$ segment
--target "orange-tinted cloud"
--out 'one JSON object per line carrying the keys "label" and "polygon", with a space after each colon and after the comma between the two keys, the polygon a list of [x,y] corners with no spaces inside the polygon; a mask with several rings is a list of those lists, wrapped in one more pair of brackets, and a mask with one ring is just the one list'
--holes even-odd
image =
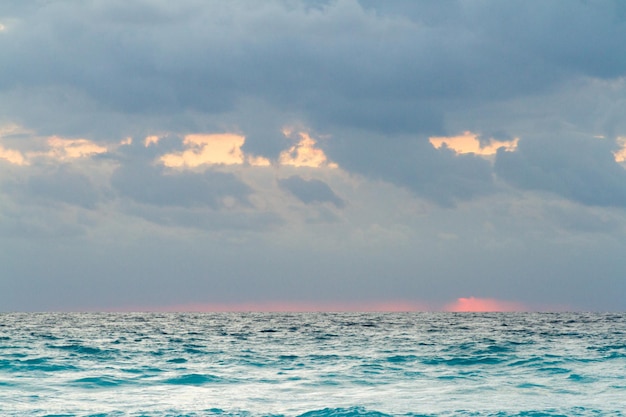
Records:
{"label": "orange-tinted cloud", "polygon": [[153,144],[158,144],[159,140],[159,137],[155,135],[150,135],[152,136],[147,136],[144,140],[144,146],[147,147],[148,147]]}
{"label": "orange-tinted cloud", "polygon": [[616,141],[620,147],[620,149],[614,152],[613,151],[614,157],[616,162],[626,162],[626,137],[618,137]]}
{"label": "orange-tinted cloud", "polygon": [[72,159],[90,156],[107,152],[107,148],[99,145],[86,139],[68,139],[52,136],[47,141],[51,149],[47,155],[58,159]]}
{"label": "orange-tinted cloud", "polygon": [[18,165],[28,165],[30,159],[40,157],[64,160],[88,157],[97,154],[106,153],[108,149],[89,140],[81,138],[75,139],[64,138],[57,136],[43,137],[39,136],[34,132],[15,124],[0,126],[0,139],[13,137],[25,137],[25,139],[20,141],[29,143],[39,150],[33,151],[20,151],[6,148],[0,144],[0,158]]}
{"label": "orange-tinted cloud", "polygon": [[17,124],[13,123],[8,123],[10,124],[1,125],[0,128],[0,138],[13,135],[26,134],[32,134],[32,131],[28,130]]}
{"label": "orange-tinted cloud", "polygon": [[[187,167],[191,168],[203,165],[219,164],[226,165],[235,165],[247,163],[256,166],[267,166],[271,164],[266,158],[254,157],[247,157],[244,153],[241,148],[245,142],[245,137],[241,135],[229,133],[223,133],[219,134],[194,134],[186,135],[183,142],[187,149],[181,152],[176,152],[163,155],[160,159],[163,164],[169,167]],[[158,138],[151,136],[144,141],[146,146],[158,142]]]}
{"label": "orange-tinted cloud", "polygon": [[[165,154],[159,160],[168,167],[184,167],[191,168],[206,165],[218,164],[227,165],[235,165],[246,164],[254,166],[270,166],[271,162],[267,158],[245,154],[242,149],[245,142],[245,136],[231,133],[222,133],[220,134],[192,134],[185,136],[183,143],[186,149],[182,151]],[[297,132],[298,142],[280,154],[277,162],[281,165],[300,167],[325,167],[336,168],[337,164],[329,162],[323,150],[316,147],[317,143],[307,132]],[[159,138],[155,136],[148,136],[144,142],[145,147],[158,142]],[[294,133],[286,129],[282,133],[289,137]]]}
{"label": "orange-tinted cloud", "polygon": [[469,297],[467,298],[458,298],[455,302],[445,305],[444,311],[453,312],[505,312],[526,311],[529,309],[519,302],[506,301],[488,298],[483,298]]}
{"label": "orange-tinted cloud", "polygon": [[502,141],[491,138],[488,144],[481,143],[478,138],[477,134],[470,132],[465,132],[461,135],[448,137],[433,137],[429,138],[430,143],[437,149],[441,148],[444,145],[460,154],[469,153],[473,153],[477,155],[486,156],[495,155],[499,147],[503,147],[508,151],[516,150],[519,139],[517,138],[506,141]]}
{"label": "orange-tinted cloud", "polygon": [[[13,164],[18,165],[28,165],[28,162],[22,153],[18,150],[6,148],[0,144],[0,159],[3,159]],[[26,134],[30,134],[31,132],[22,128],[22,127],[16,124],[9,124],[5,125],[0,125],[0,139],[14,135]]]}
{"label": "orange-tinted cloud", "polygon": [[21,152],[17,151],[18,150],[7,149],[0,145],[0,159],[3,159],[13,164],[18,165],[28,165],[28,163],[24,157]]}
{"label": "orange-tinted cloud", "polygon": [[[282,152],[279,157],[279,163],[282,165],[286,165],[298,167],[316,167],[327,166],[331,168],[336,168],[337,164],[329,162],[323,150],[316,147],[317,142],[313,139],[305,132],[299,132],[298,135],[300,139],[297,144]],[[285,136],[289,136],[293,133],[286,128],[283,132]]]}

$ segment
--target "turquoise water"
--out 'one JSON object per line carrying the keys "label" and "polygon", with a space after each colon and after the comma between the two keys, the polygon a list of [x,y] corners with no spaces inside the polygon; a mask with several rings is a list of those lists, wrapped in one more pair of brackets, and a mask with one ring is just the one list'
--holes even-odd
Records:
{"label": "turquoise water", "polygon": [[0,416],[334,416],[623,416],[626,412],[626,314],[507,314],[408,313],[404,314],[256,314],[0,314]]}

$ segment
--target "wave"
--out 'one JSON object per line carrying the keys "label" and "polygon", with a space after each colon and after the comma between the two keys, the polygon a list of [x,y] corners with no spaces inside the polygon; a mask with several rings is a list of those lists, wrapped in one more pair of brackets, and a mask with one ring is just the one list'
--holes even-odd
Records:
{"label": "wave", "polygon": [[117,387],[123,385],[128,384],[132,381],[120,379],[108,376],[100,376],[98,377],[87,377],[76,379],[71,383],[79,386],[83,388],[108,388]]}
{"label": "wave", "polygon": [[365,408],[361,407],[353,407],[349,408],[326,408],[319,410],[310,411],[299,415],[298,417],[392,417],[391,415],[376,411],[370,411]]}
{"label": "wave", "polygon": [[517,412],[493,411],[484,413],[466,410],[457,410],[434,414],[410,413],[395,415],[356,406],[347,408],[326,408],[313,410],[295,415],[269,414],[256,414],[241,410],[230,411],[217,408],[212,408],[197,412],[184,412],[173,410],[157,412],[148,412],[126,413],[122,411],[112,411],[104,413],[83,414],[63,413],[56,414],[42,413],[28,414],[29,416],[38,417],[114,417],[128,416],[133,417],[558,417],[581,416],[625,417],[621,411],[608,412],[604,410],[581,407],[576,407],[565,409],[558,409],[554,408],[518,411]]}
{"label": "wave", "polygon": [[232,314],[36,315],[0,315],[5,325],[0,330],[0,417],[42,417],[46,415],[158,417],[440,417],[465,416],[510,417],[599,416],[623,417],[624,372],[626,314],[605,319],[603,315],[549,315],[465,315],[423,314],[385,315],[367,314],[287,315],[269,314],[261,315]]}
{"label": "wave", "polygon": [[70,353],[88,356],[97,356],[99,357],[106,356],[118,353],[118,349],[103,349],[96,347],[80,344],[74,344],[56,345],[48,344],[47,347],[53,349],[70,352]]}
{"label": "wave", "polygon": [[222,383],[226,381],[224,379],[214,375],[206,374],[200,374],[192,373],[172,378],[166,379],[163,383],[174,385],[203,385],[213,383]]}

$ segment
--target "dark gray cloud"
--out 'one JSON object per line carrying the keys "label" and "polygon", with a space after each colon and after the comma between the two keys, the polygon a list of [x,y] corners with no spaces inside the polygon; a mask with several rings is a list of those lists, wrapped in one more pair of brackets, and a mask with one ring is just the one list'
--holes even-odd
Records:
{"label": "dark gray cloud", "polygon": [[24,166],[17,168],[4,166],[0,163],[3,178],[0,184],[0,235],[13,239],[30,240],[67,239],[78,238],[84,235],[94,223],[94,219],[102,205],[106,203],[109,197],[106,187],[97,184],[83,172],[70,164],[49,164]]}
{"label": "dark gray cloud", "polygon": [[553,192],[563,197],[588,205],[611,206],[626,207],[626,170],[615,162],[612,152],[616,146],[607,139],[589,138],[557,138],[540,139],[521,139],[518,148],[515,152],[508,152],[503,149],[498,150],[495,165],[495,171],[499,177],[520,188]]}
{"label": "dark gray cloud", "polygon": [[[0,48],[11,58],[0,64],[0,91],[20,105],[5,108],[8,116],[55,133],[85,134],[102,139],[117,132],[110,140],[155,129],[187,132],[209,127],[219,131],[219,116],[227,114],[232,127],[242,126],[247,139],[244,151],[275,159],[285,145],[279,128],[295,119],[311,125],[317,131],[336,135],[345,133],[329,151],[342,166],[366,175],[394,182],[442,204],[483,194],[491,187],[486,163],[471,157],[459,157],[431,150],[426,136],[446,133],[446,118],[450,110],[551,92],[569,80],[586,77],[615,78],[626,74],[626,23],[624,7],[619,1],[526,3],[449,1],[441,2],[267,2],[262,4],[187,0],[179,2],[48,2],[25,6],[10,2],[0,8],[0,14],[12,20],[0,37]],[[264,124],[245,123],[254,109],[273,108]],[[360,131],[377,134],[375,144],[361,138]],[[44,123],[51,106],[61,113]],[[254,104],[244,115],[237,112],[251,100]],[[215,123],[203,123],[193,114],[215,119]]]}
{"label": "dark gray cloud", "polygon": [[34,176],[29,178],[24,191],[35,198],[45,202],[60,202],[79,206],[89,209],[93,209],[101,198],[100,194],[96,188],[87,177],[81,174],[71,172],[66,168],[62,166],[50,173],[46,173]]}
{"label": "dark gray cloud", "polygon": [[252,190],[230,173],[207,171],[203,173],[167,171],[162,166],[152,166],[139,163],[120,166],[112,175],[111,182],[113,188],[123,196],[140,203],[159,206],[200,207],[206,207],[217,209],[224,207],[224,199],[231,198],[237,204],[249,205],[248,198]]}
{"label": "dark gray cloud", "polygon": [[86,175],[73,171],[71,167],[67,165],[41,167],[39,171],[31,175],[25,175],[5,181],[2,187],[6,193],[18,199],[22,204],[29,205],[33,204],[46,206],[52,204],[66,204],[81,207],[87,209],[95,209],[98,203],[103,200],[102,190],[98,189]]}
{"label": "dark gray cloud", "polygon": [[290,142],[283,134],[278,127],[271,129],[262,129],[257,128],[251,129],[252,135],[247,136],[244,144],[241,149],[245,154],[260,155],[266,157],[271,160],[274,161],[278,160],[280,153],[286,149],[289,148]]}
{"label": "dark gray cloud", "polygon": [[[11,59],[0,64],[0,89],[13,97],[31,97],[17,110],[8,110],[17,119],[37,123],[34,119],[53,106],[68,115],[88,104],[91,113],[78,119],[56,115],[56,133],[97,135],[112,125],[127,126],[132,122],[106,123],[117,114],[135,114],[143,122],[183,130],[201,127],[189,118],[189,112],[211,115],[236,112],[240,101],[252,98],[260,105],[278,109],[272,121],[258,128],[231,117],[235,124],[246,125],[246,151],[275,158],[285,144],[279,133],[281,114],[288,110],[320,131],[334,133],[338,127],[379,132],[380,146],[363,146],[358,133],[340,139],[351,151],[341,154],[345,166],[364,165],[358,160],[376,158],[365,153],[391,147],[418,158],[383,164],[391,170],[404,170],[408,173],[379,175],[416,189],[431,189],[428,175],[410,174],[433,155],[425,143],[417,147],[409,137],[445,133],[445,120],[449,107],[470,106],[549,91],[576,77],[616,78],[626,73],[626,12],[622,2],[555,1],[538,5],[525,2],[476,2],[458,1],[424,2],[270,2],[259,6],[244,2],[200,2],[188,0],[172,4],[165,2],[50,2],[34,3],[6,2],[0,9],[1,17],[12,20],[0,37],[0,46]],[[431,164],[433,178],[451,175],[449,166]],[[28,106],[33,101],[45,100],[43,108]],[[379,176],[374,167],[370,175]]]}
{"label": "dark gray cloud", "polygon": [[339,208],[344,206],[344,201],[339,197],[335,193],[326,183],[320,180],[314,179],[307,180],[297,175],[293,175],[288,178],[277,180],[280,187],[289,192],[305,204],[330,202]]}
{"label": "dark gray cloud", "polygon": [[379,179],[400,185],[443,206],[453,206],[458,202],[494,192],[491,167],[488,161],[472,154],[458,155],[453,151],[445,148],[437,150],[428,141],[426,137],[400,138],[385,136],[370,136],[364,132],[355,144],[351,139],[336,138],[328,144],[330,158],[349,170],[358,172],[370,178]]}
{"label": "dark gray cloud", "polygon": [[139,138],[131,143],[120,147],[115,152],[111,152],[97,156],[100,158],[109,158],[118,162],[123,166],[138,166],[150,170],[155,170],[156,168],[150,166],[160,157],[165,154],[175,152],[179,152],[184,149],[182,136],[174,134],[162,134],[160,135],[152,135],[157,137],[157,142],[152,142],[146,147],[145,138]]}
{"label": "dark gray cloud", "polygon": [[365,3],[365,8],[355,1],[321,3],[312,8],[306,3],[269,2],[259,6],[244,2],[200,2],[188,0],[173,5],[161,2],[49,2],[26,8],[6,7],[1,11],[18,21],[0,37],[0,46],[11,58],[0,67],[0,89],[7,91],[23,85],[39,88],[67,86],[87,95],[101,108],[117,112],[163,114],[191,110],[214,114],[232,110],[240,99],[253,96],[281,109],[298,109],[320,125],[363,126],[382,131],[424,132],[436,128],[448,100],[497,100],[540,91],[575,75],[618,77],[626,72],[624,8],[619,2],[553,2],[537,5],[524,2],[406,2]]}
{"label": "dark gray cloud", "polygon": [[70,172],[63,168],[61,168],[52,174],[47,174],[31,177],[25,187],[25,192],[37,198],[81,206],[81,207],[94,209],[100,197],[96,188],[86,176],[79,174]]}
{"label": "dark gray cloud", "polygon": [[626,70],[626,45],[621,41],[626,35],[626,6],[620,0],[594,1],[578,1],[570,2],[565,0],[546,2],[540,5],[531,5],[525,2],[517,0],[512,2],[503,3],[495,2],[476,2],[471,13],[475,23],[480,22],[479,30],[484,30],[485,36],[496,40],[503,45],[507,45],[522,56],[529,57],[536,63],[543,61],[565,73],[579,73],[594,77],[611,78],[622,76]]}

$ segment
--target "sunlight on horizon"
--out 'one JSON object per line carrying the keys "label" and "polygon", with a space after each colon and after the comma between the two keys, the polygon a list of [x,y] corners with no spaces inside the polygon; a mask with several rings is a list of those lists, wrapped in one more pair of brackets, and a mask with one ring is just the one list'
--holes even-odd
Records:
{"label": "sunlight on horizon", "polygon": [[[167,312],[270,312],[282,313],[309,312],[439,312],[461,313],[482,312],[526,312],[535,310],[521,302],[488,298],[480,298],[471,296],[458,298],[454,301],[445,303],[436,303],[420,301],[393,300],[365,301],[334,301],[330,302],[318,301],[269,301],[189,303],[176,305],[123,307],[118,309],[111,309],[111,311],[144,311]],[[546,308],[545,311],[562,311],[562,308]]]}
{"label": "sunlight on horizon", "polygon": [[509,312],[528,311],[529,309],[521,303],[512,301],[507,301],[488,298],[479,298],[471,296],[466,298],[462,297],[457,299],[456,301],[445,305],[444,310],[450,312]]}

